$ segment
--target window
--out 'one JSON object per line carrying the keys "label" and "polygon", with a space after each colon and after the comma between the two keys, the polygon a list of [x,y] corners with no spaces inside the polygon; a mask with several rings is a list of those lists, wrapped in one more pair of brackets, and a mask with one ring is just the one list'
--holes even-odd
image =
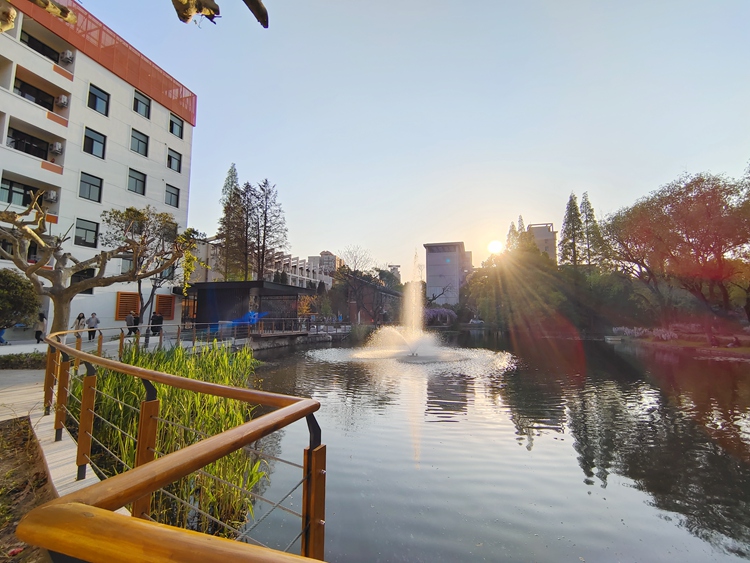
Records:
{"label": "window", "polygon": [[165,320],[174,320],[175,299],[175,295],[156,294],[155,310],[164,317]]}
{"label": "window", "polygon": [[139,313],[140,299],[139,293],[133,292],[117,292],[115,316],[115,321],[124,321],[130,310]]}
{"label": "window", "polygon": [[14,93],[41,106],[50,111],[53,111],[54,101],[54,97],[51,95],[19,79],[15,79],[14,86]]}
{"label": "window", "polygon": [[131,150],[140,154],[144,156],[148,156],[148,147],[149,137],[146,135],[132,128],[131,137]]}
{"label": "window", "polygon": [[88,107],[108,117],[109,98],[109,94],[100,89],[92,84],[91,84],[89,89],[88,102]]}
{"label": "window", "polygon": [[173,265],[171,266],[170,266],[159,274],[160,278],[162,279],[169,280],[173,280],[174,278],[175,270],[175,266]]}
{"label": "window", "polygon": [[150,120],[150,107],[151,101],[149,98],[137,91],[134,92],[133,109],[134,111],[140,114]]}
{"label": "window", "polygon": [[175,207],[179,207],[179,200],[180,190],[173,186],[167,184],[166,189],[165,204]]}
{"label": "window", "polygon": [[22,206],[26,206],[31,202],[34,195],[34,189],[23,184],[5,179],[4,178],[0,184],[0,203],[4,203]]}
{"label": "window", "polygon": [[121,258],[121,274],[129,273],[133,268],[133,258],[131,254],[130,256]]}
{"label": "window", "polygon": [[178,117],[173,114],[170,114],[170,118],[169,129],[170,133],[182,139],[183,137],[183,133],[184,123],[182,119]]}
{"label": "window", "polygon": [[76,219],[76,225],[74,243],[80,246],[84,246],[96,248],[97,244],[98,232],[99,225],[98,223],[82,219]]}
{"label": "window", "polygon": [[168,149],[167,167],[177,172],[181,172],[181,163],[182,155],[179,153],[171,149]]}
{"label": "window", "polygon": [[8,129],[7,145],[10,147],[30,155],[46,160],[49,147],[49,143],[33,136],[11,128]]}
{"label": "window", "polygon": [[105,158],[106,137],[103,135],[95,131],[85,127],[85,134],[83,146],[83,151],[103,159]]}
{"label": "window", "polygon": [[25,31],[21,31],[21,42],[25,44],[35,51],[56,63],[59,63],[59,53],[54,49],[43,43],[37,39],[29,35]]}
{"label": "window", "polygon": [[[94,277],[95,273],[94,269],[86,269],[76,273],[71,276],[71,285],[75,283],[83,281],[90,278]],[[81,294],[93,294],[93,287],[79,292]]]}
{"label": "window", "polygon": [[101,195],[103,180],[100,178],[81,172],[79,191],[79,196],[85,199],[97,202],[101,202]]}
{"label": "window", "polygon": [[129,169],[128,188],[131,191],[137,193],[141,195],[145,195],[146,183],[146,175],[133,169]]}

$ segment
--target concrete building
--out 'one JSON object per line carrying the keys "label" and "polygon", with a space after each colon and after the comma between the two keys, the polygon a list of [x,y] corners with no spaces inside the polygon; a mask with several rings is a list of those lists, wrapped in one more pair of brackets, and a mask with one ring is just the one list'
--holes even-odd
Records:
{"label": "concrete building", "polygon": [[531,233],[537,246],[542,253],[546,253],[553,262],[557,265],[557,242],[556,238],[557,232],[555,231],[552,223],[543,223],[541,224],[531,224],[527,226],[527,232]]}
{"label": "concrete building", "polygon": [[[172,213],[180,229],[187,227],[191,158],[192,131],[196,118],[196,96],[83,8],[76,4],[77,24],[67,24],[28,1],[12,1],[19,13],[14,28],[0,35],[0,204],[21,212],[36,191],[44,191],[43,202],[48,210],[51,234],[70,236],[65,249],[81,261],[101,251],[102,211],[151,205],[156,211]],[[117,284],[75,297],[71,314],[96,312],[105,327],[115,325],[137,303],[136,284]],[[166,287],[159,289],[156,305],[167,321],[179,318],[179,303]],[[109,262],[107,271],[117,273],[130,266],[127,260]],[[10,261],[0,261],[0,267],[11,267]],[[93,269],[77,275],[94,276]],[[28,261],[36,260],[32,249]]]}
{"label": "concrete building", "polygon": [[428,299],[434,299],[435,304],[459,304],[459,291],[473,269],[471,252],[465,250],[464,242],[450,242],[448,243],[428,243],[424,244],[426,251],[426,290]]}
{"label": "concrete building", "polygon": [[[313,284],[317,287],[321,280],[326,286],[327,290],[331,289],[335,272],[337,268],[344,264],[343,260],[329,251],[323,251],[317,256],[309,256],[305,259],[281,252],[277,252],[274,258],[273,265],[274,272],[285,272],[287,276],[287,284],[298,287],[306,287]],[[273,281],[273,272],[266,275],[268,281]]]}

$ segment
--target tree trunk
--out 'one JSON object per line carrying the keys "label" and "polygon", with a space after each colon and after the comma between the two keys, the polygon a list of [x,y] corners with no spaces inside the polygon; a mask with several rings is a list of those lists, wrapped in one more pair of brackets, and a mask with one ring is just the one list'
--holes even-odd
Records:
{"label": "tree trunk", "polygon": [[50,332],[51,333],[64,331],[69,329],[69,323],[72,297],[62,294],[64,295],[54,295],[50,296],[53,304],[53,317]]}

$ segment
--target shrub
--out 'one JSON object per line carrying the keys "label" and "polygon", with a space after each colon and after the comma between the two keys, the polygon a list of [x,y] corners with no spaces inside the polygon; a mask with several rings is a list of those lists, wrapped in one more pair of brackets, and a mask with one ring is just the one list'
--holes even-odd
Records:
{"label": "shrub", "polygon": [[46,354],[39,352],[33,352],[29,353],[10,354],[0,356],[0,369],[45,369],[46,365]]}

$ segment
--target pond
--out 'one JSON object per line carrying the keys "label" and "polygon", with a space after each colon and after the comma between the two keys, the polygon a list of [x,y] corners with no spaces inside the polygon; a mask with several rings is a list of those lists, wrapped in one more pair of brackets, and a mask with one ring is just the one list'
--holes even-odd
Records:
{"label": "pond", "polygon": [[[326,560],[333,562],[370,561],[448,562],[507,561],[556,563],[562,561],[679,562],[736,561],[750,558],[750,364],[742,361],[709,361],[622,345],[544,340],[507,345],[498,341],[485,341],[481,332],[475,338],[462,334],[462,347],[450,349],[453,357],[413,362],[391,357],[371,358],[355,349],[333,348],[258,355],[268,362],[256,372],[261,389],[314,398],[323,404],[317,416],[327,450]],[[297,457],[308,440],[306,425],[298,423],[282,432],[273,446],[284,457]],[[289,485],[272,466],[267,497]]]}

